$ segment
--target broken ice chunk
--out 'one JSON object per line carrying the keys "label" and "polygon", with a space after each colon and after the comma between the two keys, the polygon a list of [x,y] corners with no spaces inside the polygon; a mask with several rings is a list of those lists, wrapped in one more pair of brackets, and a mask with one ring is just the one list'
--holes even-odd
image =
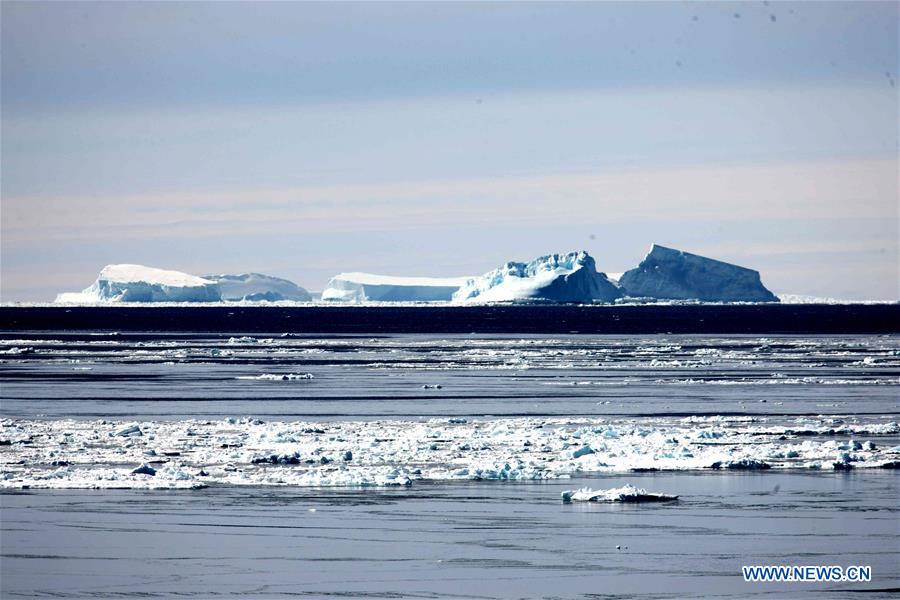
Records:
{"label": "broken ice chunk", "polygon": [[629,503],[652,502],[665,502],[677,500],[678,496],[659,493],[649,492],[642,488],[637,488],[629,484],[622,487],[595,491],[589,488],[583,488],[576,490],[568,490],[561,493],[563,503],[578,502],[618,502]]}
{"label": "broken ice chunk", "polygon": [[147,463],[143,463],[131,472],[133,474],[143,474],[152,476],[156,476],[156,470],[152,467],[146,464]]}

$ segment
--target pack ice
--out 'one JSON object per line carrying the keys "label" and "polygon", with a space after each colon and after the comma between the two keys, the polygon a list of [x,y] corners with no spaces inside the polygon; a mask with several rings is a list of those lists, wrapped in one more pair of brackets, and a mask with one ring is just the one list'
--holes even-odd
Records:
{"label": "pack ice", "polygon": [[132,264],[113,264],[103,268],[94,284],[80,293],[65,293],[58,295],[57,302],[213,302],[222,300],[218,284],[214,281],[177,271],[167,270]]}
{"label": "pack ice", "polygon": [[253,272],[242,274],[226,274],[206,275],[202,278],[218,283],[222,301],[311,301],[312,298],[308,291],[289,280],[268,275]]}
{"label": "pack ice", "polygon": [[414,302],[449,301],[457,290],[467,282],[468,278],[399,277],[356,272],[338,274],[329,281],[321,296],[322,300],[348,302],[383,301],[409,301]]}
{"label": "pack ice", "polygon": [[[896,469],[900,463],[900,446],[894,446],[900,428],[891,415],[861,418],[849,415],[842,417],[757,417],[563,418],[438,418],[420,421],[382,419],[374,421],[264,421],[257,419],[124,421],[63,419],[0,419],[0,489],[49,488],[189,488],[210,485],[237,486],[405,486],[418,481],[494,481],[567,479],[595,474],[653,471],[795,469],[842,471],[861,469]],[[668,495],[627,486],[609,490],[566,490],[563,502],[658,502],[674,499]]]}
{"label": "pack ice", "polygon": [[468,280],[452,297],[455,302],[468,303],[530,301],[589,303],[595,301],[611,302],[623,294],[603,273],[597,271],[594,259],[585,251],[543,256],[526,263],[510,262],[477,278]]}
{"label": "pack ice", "polygon": [[654,244],[650,251],[637,267],[623,273],[618,282],[626,296],[633,297],[663,299],[689,299],[705,301],[779,302],[778,298],[762,284],[759,273],[754,270]]}

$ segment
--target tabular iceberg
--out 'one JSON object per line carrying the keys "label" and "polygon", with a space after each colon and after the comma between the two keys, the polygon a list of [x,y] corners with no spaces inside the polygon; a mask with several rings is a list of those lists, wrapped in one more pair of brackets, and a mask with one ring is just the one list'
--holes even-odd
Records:
{"label": "tabular iceberg", "polygon": [[366,273],[353,272],[339,274],[331,279],[322,293],[321,300],[330,301],[359,302],[372,301],[449,301],[457,290],[469,280],[469,278],[447,278],[401,277],[378,275]]}
{"label": "tabular iceberg", "polygon": [[594,259],[585,251],[543,256],[526,263],[510,262],[477,278],[471,279],[453,295],[453,300],[457,302],[492,302],[533,301],[589,303],[595,301],[611,302],[623,295],[618,287],[608,279],[606,275],[596,270]]}
{"label": "tabular iceberg", "polygon": [[213,281],[218,284],[222,300],[229,301],[311,301],[312,298],[308,291],[289,280],[258,273],[235,274],[227,274],[205,275],[204,279]]}
{"label": "tabular iceberg", "polygon": [[662,299],[687,299],[710,301],[778,302],[778,298],[762,284],[759,273],[754,270],[654,244],[639,266],[624,273],[619,280],[619,284],[626,296]]}
{"label": "tabular iceberg", "polygon": [[131,264],[114,264],[103,268],[94,284],[80,293],[62,293],[57,298],[57,302],[213,302],[220,301],[221,297],[218,284],[214,281],[181,272]]}

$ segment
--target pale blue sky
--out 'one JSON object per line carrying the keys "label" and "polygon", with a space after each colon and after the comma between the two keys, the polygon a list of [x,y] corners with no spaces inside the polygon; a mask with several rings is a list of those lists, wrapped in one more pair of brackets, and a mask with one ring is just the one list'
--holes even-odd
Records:
{"label": "pale blue sky", "polygon": [[198,273],[256,270],[287,277],[315,291],[338,271],[363,270],[402,275],[469,275],[489,270],[506,260],[583,248],[595,255],[600,268],[614,272],[630,268],[653,241],[758,268],[773,291],[861,299],[898,299],[898,4],[894,2],[538,3],[1,3],[2,16],[2,300],[49,300],[59,291],[85,288],[107,262],[134,262]]}

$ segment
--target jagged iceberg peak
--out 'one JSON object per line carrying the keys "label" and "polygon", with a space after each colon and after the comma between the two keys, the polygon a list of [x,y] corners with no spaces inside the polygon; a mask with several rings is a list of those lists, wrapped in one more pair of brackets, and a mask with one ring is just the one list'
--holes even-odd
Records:
{"label": "jagged iceberg peak", "polygon": [[384,302],[421,302],[450,301],[453,295],[469,278],[447,278],[394,276],[355,272],[337,274],[331,279],[322,293],[322,301],[353,302],[377,301]]}
{"label": "jagged iceberg peak", "polygon": [[553,254],[540,257],[528,262],[510,262],[477,278],[471,279],[453,295],[454,302],[496,302],[537,301],[590,303],[596,301],[613,301],[622,295],[619,289],[602,273],[597,271],[594,259],[585,251]]}
{"label": "jagged iceberg peak", "polygon": [[289,280],[260,273],[251,272],[239,274],[223,274],[205,275],[204,279],[216,282],[219,287],[222,300],[229,301],[311,301],[312,298],[308,291]]}
{"label": "jagged iceberg peak", "polygon": [[103,268],[94,284],[80,293],[62,293],[57,298],[58,302],[212,302],[221,300],[219,288],[216,282],[182,272],[132,264],[112,264]]}
{"label": "jagged iceberg peak", "polygon": [[646,256],[637,267],[625,272],[618,281],[626,296],[662,299],[688,299],[704,301],[717,301],[778,302],[778,298],[762,284],[759,272],[747,268],[654,244]]}

